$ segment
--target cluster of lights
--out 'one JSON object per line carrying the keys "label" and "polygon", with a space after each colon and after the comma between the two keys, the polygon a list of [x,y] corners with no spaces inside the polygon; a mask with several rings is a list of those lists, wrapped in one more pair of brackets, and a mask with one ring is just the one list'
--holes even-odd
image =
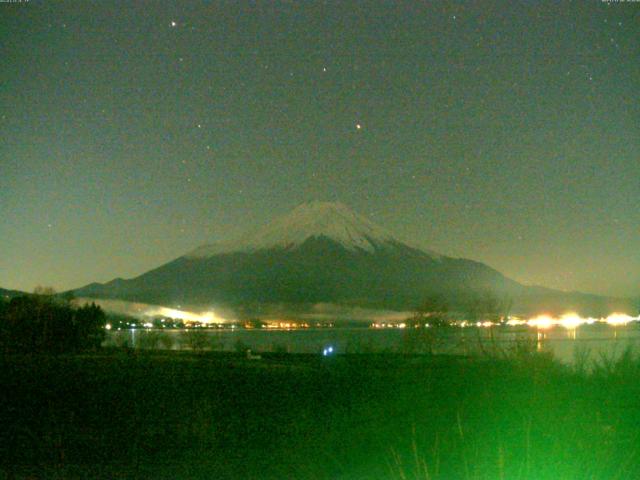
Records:
{"label": "cluster of lights", "polygon": [[328,356],[334,353],[334,350],[332,346],[328,346],[323,349],[323,356]]}
{"label": "cluster of lights", "polygon": [[[182,312],[185,314],[178,318],[172,317],[159,319],[159,324],[157,319],[152,323],[151,321],[141,322],[125,322],[121,325],[125,328],[134,329],[143,328],[147,329],[156,328],[177,328],[190,329],[194,328],[217,329],[230,329],[232,330],[240,328],[251,330],[257,328],[272,330],[289,330],[314,328],[334,328],[334,323],[318,323],[312,324],[305,322],[279,321],[267,321],[258,325],[255,325],[249,322],[243,323],[233,323],[230,321],[212,321],[208,313],[203,321],[202,316],[198,319],[194,319],[195,314],[188,312]],[[108,330],[117,329],[111,323],[107,323],[104,328]],[[119,326],[117,330],[122,330]]]}
{"label": "cluster of lights", "polygon": [[217,315],[212,311],[205,312],[200,314],[192,312],[164,307],[155,308],[147,310],[144,314],[151,317],[161,316],[193,323],[207,324],[216,323],[214,324],[224,323],[225,319]]}
{"label": "cluster of lights", "polygon": [[383,322],[381,323],[374,323],[370,324],[371,328],[379,329],[386,328],[398,328],[403,329],[407,327],[406,323],[396,323],[388,322],[390,323]]}
{"label": "cluster of lights", "polygon": [[[510,317],[506,324],[510,326],[527,326],[543,330],[558,326],[571,330],[585,324],[603,323],[613,326],[621,326],[636,321],[640,321],[640,316],[635,317],[622,313],[613,313],[604,318],[582,317],[575,313],[567,313],[559,317],[553,317],[549,315],[541,315],[528,319],[520,319],[516,317]],[[211,311],[200,314],[182,310],[161,307],[144,312],[146,316],[162,316],[183,321],[185,328],[214,326],[221,327],[225,324],[233,329],[237,325],[231,324]],[[313,326],[305,322],[279,321],[268,321],[259,326],[264,329],[278,329],[282,330],[299,329],[305,329]],[[400,329],[408,328],[406,323],[386,322],[377,322],[369,324],[372,329],[385,329],[389,328]],[[463,328],[472,326],[477,327],[489,328],[500,324],[490,321],[474,323],[463,320],[452,324]],[[140,325],[146,328],[153,328],[154,324],[148,321]],[[316,323],[314,327],[333,327],[333,324],[324,324]],[[140,326],[134,323],[126,323],[131,329]],[[105,330],[112,330],[112,324],[105,324]],[[245,324],[243,328],[254,328],[249,324]],[[424,327],[431,327],[427,322]]]}
{"label": "cluster of lights", "polygon": [[570,330],[576,329],[578,327],[585,324],[590,325],[596,323],[605,323],[609,325],[616,326],[625,325],[634,321],[640,321],[640,317],[633,317],[627,314],[619,313],[614,313],[604,318],[597,319],[592,317],[584,318],[574,313],[568,313],[558,318],[555,318],[548,315],[542,315],[526,320],[522,320],[512,319],[507,322],[508,325],[526,325],[540,329],[548,329],[556,326],[560,326]]}
{"label": "cluster of lights", "polygon": [[301,323],[282,321],[272,321],[267,323],[262,324],[261,328],[272,329],[284,329],[288,330],[290,329],[305,328],[309,328],[309,323]]}
{"label": "cluster of lights", "polygon": [[[585,324],[590,325],[596,323],[604,323],[613,326],[618,326],[625,325],[631,322],[640,321],[640,316],[634,317],[627,314],[619,313],[613,313],[606,317],[600,318],[586,317],[588,318],[581,317],[575,313],[567,313],[558,318],[547,315],[541,315],[528,319],[519,319],[513,316],[505,323],[510,326],[527,326],[543,330],[558,326],[564,327],[569,330],[573,330],[580,326]],[[451,324],[460,327],[477,327],[488,328],[496,326],[501,324],[490,321],[486,321],[474,323],[464,320]],[[374,329],[395,328],[405,328],[408,326],[404,323],[393,323],[373,323],[369,326]],[[429,324],[425,324],[424,327],[429,327]],[[417,328],[422,325],[416,325]]]}

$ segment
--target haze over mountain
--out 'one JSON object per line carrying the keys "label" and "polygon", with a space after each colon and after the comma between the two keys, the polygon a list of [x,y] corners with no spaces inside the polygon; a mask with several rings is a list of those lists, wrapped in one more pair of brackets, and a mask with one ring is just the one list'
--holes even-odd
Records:
{"label": "haze over mountain", "polygon": [[626,301],[577,293],[566,293],[538,287],[525,286],[484,264],[471,260],[450,257],[412,246],[340,203],[312,202],[301,205],[288,214],[235,240],[202,246],[162,266],[129,280],[119,279],[103,284],[94,283],[75,291],[76,295],[97,298],[110,298],[164,305],[188,305],[192,307],[217,307],[232,308],[245,315],[259,315],[276,310],[290,312],[303,311],[318,303],[371,308],[402,310],[412,309],[432,295],[444,296],[454,306],[463,304],[469,297],[490,292],[499,297],[513,299],[515,311],[519,313],[576,311],[585,314],[607,314],[613,309],[629,310],[630,306]]}

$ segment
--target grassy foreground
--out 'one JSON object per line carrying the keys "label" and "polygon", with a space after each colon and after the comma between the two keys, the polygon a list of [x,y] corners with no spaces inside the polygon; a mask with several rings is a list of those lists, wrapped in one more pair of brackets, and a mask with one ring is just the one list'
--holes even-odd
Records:
{"label": "grassy foreground", "polygon": [[602,362],[590,373],[560,365],[545,355],[529,354],[502,359],[491,358],[473,359],[391,355],[356,355],[327,358],[303,355],[273,355],[252,361],[232,354],[169,352],[135,353],[115,350],[89,355],[61,356],[15,356],[0,358],[0,478],[309,479],[555,479],[640,479],[640,361],[628,355],[616,362]]}

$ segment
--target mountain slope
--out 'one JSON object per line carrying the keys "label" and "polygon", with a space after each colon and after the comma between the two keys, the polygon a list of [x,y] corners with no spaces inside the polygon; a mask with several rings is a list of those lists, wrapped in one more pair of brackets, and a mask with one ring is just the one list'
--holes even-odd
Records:
{"label": "mountain slope", "polygon": [[25,295],[27,294],[24,292],[13,290],[9,290],[1,288],[0,289],[0,298],[10,299],[12,297]]}
{"label": "mountain slope", "polygon": [[[204,246],[131,280],[116,279],[105,284],[92,284],[75,291],[76,295],[104,298],[113,298],[165,305],[222,306],[258,313],[273,305],[301,308],[318,303],[329,303],[366,307],[405,310],[414,308],[427,297],[436,294],[445,296],[455,303],[476,292],[492,291],[501,296],[525,300],[528,309],[536,309],[545,296],[540,289],[526,287],[505,277],[494,269],[475,261],[448,257],[413,247],[341,204],[315,202],[302,205],[286,215],[236,241]],[[555,304],[587,305],[591,308],[602,302],[600,298],[551,291]]]}

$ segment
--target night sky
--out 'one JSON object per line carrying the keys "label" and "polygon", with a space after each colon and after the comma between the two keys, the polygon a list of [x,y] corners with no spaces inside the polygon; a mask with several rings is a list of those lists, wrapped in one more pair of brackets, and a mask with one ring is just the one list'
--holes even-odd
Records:
{"label": "night sky", "polygon": [[30,290],[39,283],[61,289],[141,274],[202,244],[235,236],[309,200],[339,200],[405,239],[444,254],[481,260],[518,281],[570,290],[628,296],[640,295],[640,2],[606,3],[598,0],[551,2],[288,2],[61,2],[32,0],[26,3],[0,3],[0,287]]}

